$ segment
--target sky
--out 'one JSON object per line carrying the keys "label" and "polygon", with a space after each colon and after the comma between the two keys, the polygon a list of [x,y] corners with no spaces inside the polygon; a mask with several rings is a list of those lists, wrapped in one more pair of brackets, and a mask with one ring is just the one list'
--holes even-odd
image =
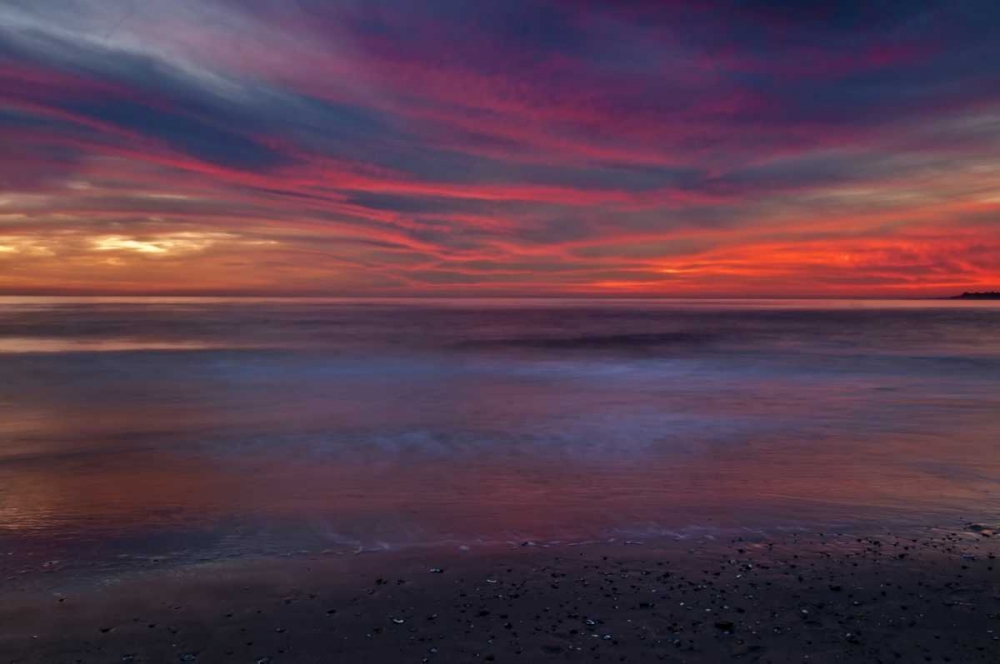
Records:
{"label": "sky", "polygon": [[924,297],[1000,287],[1000,6],[993,0],[859,0],[800,2],[765,0],[425,0],[4,0],[0,5],[0,294],[212,294],[470,296]]}

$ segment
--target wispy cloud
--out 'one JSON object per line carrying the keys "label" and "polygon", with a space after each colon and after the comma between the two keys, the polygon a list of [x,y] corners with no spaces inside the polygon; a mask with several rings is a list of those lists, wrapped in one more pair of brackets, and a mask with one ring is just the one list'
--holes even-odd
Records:
{"label": "wispy cloud", "polygon": [[986,1],[855,3],[529,1],[460,3],[168,0],[151,4],[124,0],[11,0],[0,6],[0,289],[7,291],[407,293],[873,294],[938,294],[1000,283],[1000,52],[990,32],[999,10]]}

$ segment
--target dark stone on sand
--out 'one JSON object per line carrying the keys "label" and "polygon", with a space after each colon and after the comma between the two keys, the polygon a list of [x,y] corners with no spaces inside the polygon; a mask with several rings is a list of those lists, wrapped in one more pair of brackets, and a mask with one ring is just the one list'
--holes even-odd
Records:
{"label": "dark stone on sand", "polygon": [[[999,662],[1000,640],[995,640],[1000,614],[994,605],[997,577],[993,567],[1000,539],[972,536],[988,521],[958,523],[959,532],[917,540],[882,536],[883,541],[835,536],[818,539],[801,535],[756,545],[712,541],[693,551],[685,544],[650,545],[649,550],[615,546],[513,548],[483,559],[437,551],[429,561],[422,552],[387,565],[382,558],[267,563],[245,569],[232,566],[236,581],[216,578],[212,570],[192,572],[191,582],[173,577],[124,582],[121,586],[71,598],[72,606],[88,606],[87,613],[72,614],[67,606],[57,627],[51,624],[51,595],[29,600],[37,610],[20,611],[8,595],[0,595],[0,625],[19,636],[0,635],[2,662],[97,661],[150,662],[179,661],[271,663],[270,651],[276,662],[448,662],[521,661],[630,662],[663,661],[709,664],[718,662],[809,661],[821,664],[852,662]],[[299,589],[316,583],[322,603],[306,602]],[[449,579],[426,580],[434,563],[448,567]],[[279,581],[257,588],[262,569]],[[394,577],[376,588],[371,583],[387,571]],[[401,586],[395,580],[401,572],[413,581]],[[186,608],[182,619],[173,609],[179,600]]]}
{"label": "dark stone on sand", "polygon": [[753,653],[758,653],[763,650],[762,646],[755,644],[738,644],[733,646],[731,653],[734,657],[739,657]]}

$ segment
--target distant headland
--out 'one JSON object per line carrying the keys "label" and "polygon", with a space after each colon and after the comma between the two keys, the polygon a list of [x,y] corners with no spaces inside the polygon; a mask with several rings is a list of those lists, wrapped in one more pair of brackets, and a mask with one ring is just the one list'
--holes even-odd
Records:
{"label": "distant headland", "polygon": [[963,300],[1000,300],[1000,291],[993,291],[989,292],[965,292],[960,295],[951,297],[950,299]]}

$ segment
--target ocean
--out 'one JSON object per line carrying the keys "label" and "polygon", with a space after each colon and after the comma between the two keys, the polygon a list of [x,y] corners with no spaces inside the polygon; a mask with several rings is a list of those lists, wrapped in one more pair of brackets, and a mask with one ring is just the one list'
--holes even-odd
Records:
{"label": "ocean", "polygon": [[195,560],[311,551],[348,552],[446,545],[471,549],[505,543],[565,543],[735,536],[776,531],[953,525],[1000,509],[1000,303],[940,301],[656,300],[416,300],[141,298],[7,298],[0,298],[0,554],[8,567],[49,559],[81,568],[131,565],[148,559]]}

